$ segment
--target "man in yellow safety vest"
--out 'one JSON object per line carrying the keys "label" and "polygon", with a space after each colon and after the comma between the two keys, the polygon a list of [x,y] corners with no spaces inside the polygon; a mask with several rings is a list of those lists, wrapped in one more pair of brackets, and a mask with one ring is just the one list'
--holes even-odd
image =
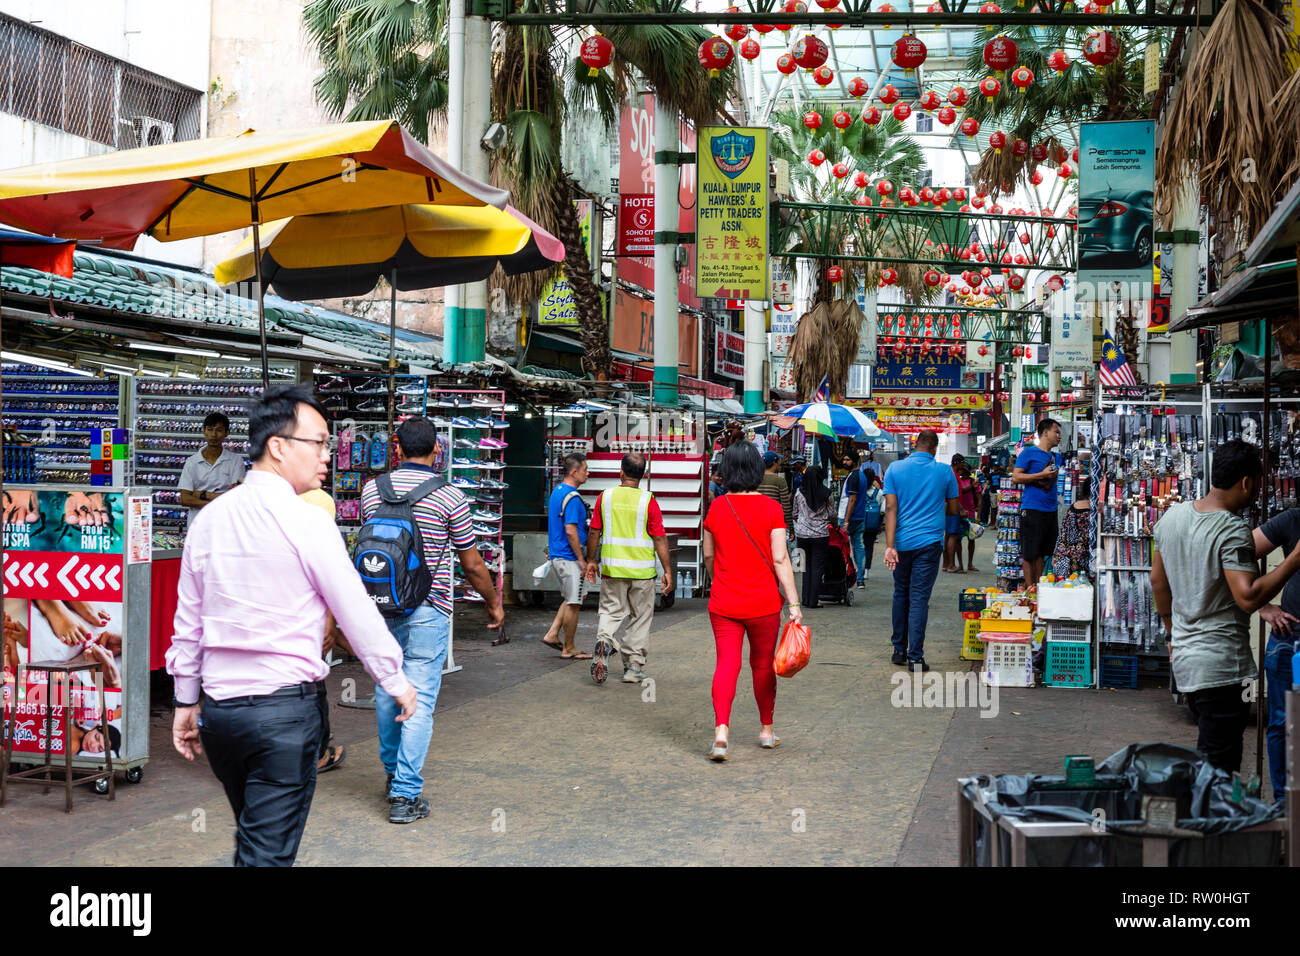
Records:
{"label": "man in yellow safety vest", "polygon": [[[621,654],[624,667],[623,683],[640,683],[648,678],[644,671],[654,604],[654,580],[656,576],[656,554],[663,571],[660,588],[665,596],[671,592],[673,581],[662,513],[652,493],[639,487],[647,465],[644,455],[629,452],[622,460],[618,486],[601,493],[594,507],[587,544],[587,580],[596,582],[596,550],[600,547],[599,572],[601,576],[598,632],[591,672],[594,681],[600,685],[607,679],[607,660],[616,650]],[[613,635],[626,620],[626,628],[620,643]]]}

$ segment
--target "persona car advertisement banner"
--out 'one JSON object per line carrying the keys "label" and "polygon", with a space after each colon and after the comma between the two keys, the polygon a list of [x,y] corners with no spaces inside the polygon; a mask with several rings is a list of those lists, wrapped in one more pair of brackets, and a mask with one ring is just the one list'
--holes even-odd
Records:
{"label": "persona car advertisement banner", "polygon": [[1148,301],[1152,296],[1154,240],[1153,206],[1155,149],[1153,121],[1081,123],[1079,155],[1079,192],[1077,229],[1079,273],[1078,293],[1083,301]]}
{"label": "persona car advertisement banner", "polygon": [[[122,653],[126,629],[123,611],[124,567],[124,496],[117,493],[6,488],[3,494],[3,557],[0,570],[4,591],[2,708],[6,725],[12,724],[15,753],[44,753],[49,715],[49,748],[56,759],[70,750],[74,757],[101,758],[107,750],[120,758],[123,736]],[[28,673],[25,666],[34,661],[97,662],[101,669],[108,731],[102,729],[97,680],[89,670],[47,682],[45,673]]]}

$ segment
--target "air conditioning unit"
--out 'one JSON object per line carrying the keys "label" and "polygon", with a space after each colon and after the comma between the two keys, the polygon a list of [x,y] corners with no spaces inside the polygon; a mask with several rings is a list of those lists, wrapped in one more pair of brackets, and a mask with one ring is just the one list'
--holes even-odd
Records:
{"label": "air conditioning unit", "polygon": [[133,120],[137,136],[137,142],[140,147],[152,146],[174,142],[175,129],[173,124],[157,118],[144,115],[137,115]]}

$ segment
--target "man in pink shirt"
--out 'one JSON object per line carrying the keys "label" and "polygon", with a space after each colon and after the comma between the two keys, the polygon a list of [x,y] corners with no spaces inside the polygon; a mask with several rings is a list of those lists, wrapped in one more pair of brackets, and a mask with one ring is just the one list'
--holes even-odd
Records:
{"label": "man in pink shirt", "polygon": [[295,385],[269,388],[249,410],[249,445],[254,463],[243,484],[220,496],[194,518],[185,541],[173,641],[165,660],[175,682],[173,746],[189,760],[206,750],[213,772],[222,783],[237,822],[235,866],[292,866],[313,798],[326,706],[322,644],[327,609],[332,613],[364,667],[401,710],[394,719],[404,721],[415,712],[416,692],[402,673],[402,652],[358,579],[338,531],[326,514],[296,496],[322,486],[333,443],[321,408],[308,391]]}

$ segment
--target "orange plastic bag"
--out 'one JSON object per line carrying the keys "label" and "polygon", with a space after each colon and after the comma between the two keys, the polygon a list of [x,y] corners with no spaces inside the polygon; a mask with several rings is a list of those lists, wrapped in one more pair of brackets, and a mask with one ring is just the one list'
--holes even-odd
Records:
{"label": "orange plastic bag", "polygon": [[809,663],[811,654],[811,631],[806,625],[787,621],[783,628],[774,660],[774,668],[777,675],[783,677],[793,677]]}

